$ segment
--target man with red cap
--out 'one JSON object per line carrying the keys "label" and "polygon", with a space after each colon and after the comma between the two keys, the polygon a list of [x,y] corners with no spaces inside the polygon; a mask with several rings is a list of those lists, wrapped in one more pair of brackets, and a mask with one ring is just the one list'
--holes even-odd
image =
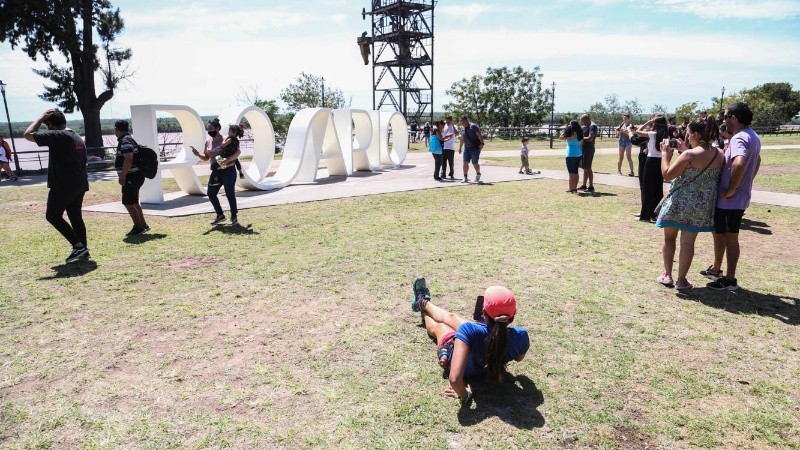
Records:
{"label": "man with red cap", "polygon": [[480,322],[469,321],[430,302],[430,292],[424,278],[417,278],[413,284],[414,298],[411,303],[412,311],[420,313],[428,335],[436,339],[438,345],[437,354],[440,364],[444,369],[444,375],[449,381],[450,385],[444,392],[448,397],[459,398],[463,406],[468,405],[472,398],[472,391],[466,380],[478,376],[486,376],[489,381],[502,382],[509,361],[522,361],[530,346],[528,333],[526,328],[509,326],[516,314],[516,301],[513,293],[507,288],[500,286],[491,286],[484,292],[482,309],[478,303],[478,308],[482,313]]}

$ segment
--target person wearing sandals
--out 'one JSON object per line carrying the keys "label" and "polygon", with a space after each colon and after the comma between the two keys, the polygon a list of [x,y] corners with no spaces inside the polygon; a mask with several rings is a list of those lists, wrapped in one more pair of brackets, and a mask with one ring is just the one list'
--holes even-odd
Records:
{"label": "person wearing sandals", "polygon": [[619,137],[618,144],[619,148],[618,171],[618,175],[622,175],[621,169],[624,157],[627,157],[627,159],[630,169],[628,176],[634,177],[632,155],[631,157],[632,144],[630,140],[629,131],[631,125],[630,116],[629,114],[624,114],[622,124],[617,129],[617,136]]}
{"label": "person wearing sandals", "polygon": [[412,311],[420,313],[428,335],[436,339],[438,345],[437,356],[450,385],[444,392],[446,396],[459,399],[462,406],[468,406],[473,398],[473,392],[467,381],[475,377],[484,376],[491,382],[501,383],[506,372],[506,365],[512,361],[522,361],[531,345],[526,328],[508,326],[513,322],[516,312],[516,299],[509,289],[499,286],[491,286],[485,290],[482,314],[483,322],[469,321],[430,302],[430,294],[425,278],[417,278],[413,283],[414,297],[411,303]]}
{"label": "person wearing sandals", "polygon": [[[662,248],[664,272],[657,280],[661,284],[681,290],[691,289],[692,285],[686,278],[693,258],[696,238],[699,232],[711,232],[714,228],[714,212],[717,196],[717,185],[725,160],[723,152],[711,144],[718,138],[718,126],[712,116],[689,123],[686,135],[686,142],[679,139],[665,139],[660,143],[661,155],[661,169],[664,180],[672,180],[670,191],[664,199],[656,221],[656,227],[664,228],[664,242]],[[677,238],[680,232],[680,250],[677,283],[673,283],[672,273]],[[673,163],[672,159],[674,150],[678,151],[679,155]]]}
{"label": "person wearing sandals", "polygon": [[[238,226],[238,211],[235,193],[236,173],[235,162],[240,154],[239,140],[243,135],[243,129],[241,125],[231,124],[229,127],[228,136],[220,145],[218,150],[208,150],[209,144],[207,140],[206,148],[202,154],[192,147],[192,151],[196,156],[205,161],[211,160],[211,173],[209,180],[207,195],[216,213],[216,217],[210,224],[215,225],[225,222],[226,218],[217,196],[220,189],[224,186],[231,213],[230,226]],[[217,138],[213,134],[211,138]]]}
{"label": "person wearing sandals", "polygon": [[569,123],[560,136],[560,139],[566,140],[566,164],[569,176],[567,193],[577,193],[577,187],[579,179],[579,169],[581,165],[582,152],[581,147],[581,142],[583,138],[583,132],[581,126],[577,121],[574,120]]}

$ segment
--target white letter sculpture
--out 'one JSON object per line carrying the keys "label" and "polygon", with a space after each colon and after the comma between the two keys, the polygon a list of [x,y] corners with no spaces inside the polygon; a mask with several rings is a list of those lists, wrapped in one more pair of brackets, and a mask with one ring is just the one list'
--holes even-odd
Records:
{"label": "white letter sculpture", "polygon": [[[254,142],[254,152],[252,161],[244,172],[245,177],[237,182],[240,187],[249,190],[272,190],[282,188],[294,183],[312,183],[316,181],[321,160],[325,160],[329,175],[346,177],[356,171],[376,170],[383,165],[400,166],[408,152],[408,136],[405,118],[397,112],[382,113],[378,111],[350,110],[333,110],[325,108],[312,108],[299,111],[290,123],[281,163],[274,175],[269,176],[270,167],[274,160],[275,144],[273,126],[268,116],[254,105],[242,109],[228,108],[219,116],[225,134],[227,124],[238,124],[245,117],[251,126]],[[173,160],[161,163],[156,178],[146,181],[141,193],[142,202],[162,204],[164,200],[161,169],[169,169],[183,192],[193,195],[206,195],[205,191],[192,167],[198,159],[187,150],[190,145],[202,150],[205,143],[205,125],[199,115],[190,107],[171,105],[136,105],[131,107],[133,128],[137,141],[154,149],[159,148],[156,124],[156,111],[170,112],[178,121],[183,133],[184,146]],[[390,127],[392,146],[389,150]]]}

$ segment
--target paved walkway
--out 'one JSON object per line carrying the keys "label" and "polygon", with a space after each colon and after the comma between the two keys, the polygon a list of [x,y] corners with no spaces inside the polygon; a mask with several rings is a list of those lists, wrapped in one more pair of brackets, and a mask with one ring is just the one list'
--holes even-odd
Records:
{"label": "paved walkway", "polygon": [[[433,180],[433,161],[428,153],[409,153],[403,165],[397,168],[389,168],[375,172],[359,172],[349,177],[328,177],[324,169],[320,171],[321,179],[316,183],[296,184],[274,191],[237,191],[238,205],[240,209],[263,207],[289,203],[306,202],[387,193],[439,188],[470,188],[480,186],[474,183],[464,184],[460,180],[440,182]],[[159,216],[182,216],[211,213],[212,209],[206,197],[190,196],[177,192],[165,195],[165,203],[161,205],[143,205],[145,214]],[[567,180],[566,170],[541,170],[541,174],[533,176],[519,174],[516,167],[487,166],[482,181],[484,186],[502,182],[519,181],[545,178]],[[758,191],[753,191],[752,202],[757,203],[800,208],[800,195]],[[595,172],[595,185],[609,185],[638,189],[638,178],[607,174]],[[128,214],[119,202],[85,206],[84,211],[91,211]],[[23,177],[18,183],[3,181],[0,186],[41,185],[46,184],[46,175]],[[532,164],[535,169],[535,156],[563,156],[563,150],[531,150]],[[96,172],[90,174],[90,181],[117,180],[114,172]],[[486,151],[484,157],[518,157],[518,151]],[[199,175],[208,175],[209,165],[199,165],[194,167]],[[598,149],[599,154],[617,154],[617,149]],[[225,208],[227,202],[223,197],[221,202]],[[169,171],[165,171],[163,176],[170,177]],[[457,166],[457,174],[462,173]],[[276,161],[275,166],[279,165],[281,161]]]}

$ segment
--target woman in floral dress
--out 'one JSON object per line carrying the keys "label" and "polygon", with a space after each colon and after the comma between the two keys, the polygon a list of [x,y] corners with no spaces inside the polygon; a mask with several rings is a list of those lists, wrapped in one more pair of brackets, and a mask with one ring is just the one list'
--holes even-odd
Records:
{"label": "woman in floral dress", "polygon": [[[712,146],[720,133],[714,118],[708,117],[704,119],[699,119],[689,124],[685,142],[679,139],[665,139],[660,143],[662,156],[661,167],[664,180],[672,180],[670,192],[664,200],[655,225],[664,229],[664,241],[662,249],[664,268],[664,272],[656,281],[670,288],[674,285],[678,291],[692,288],[686,277],[694,255],[694,245],[698,232],[713,232],[713,218],[720,172],[725,163],[724,155],[721,150]],[[677,238],[680,230],[680,248],[677,284],[673,283],[672,272]],[[679,157],[672,163],[673,150],[678,150]]]}

